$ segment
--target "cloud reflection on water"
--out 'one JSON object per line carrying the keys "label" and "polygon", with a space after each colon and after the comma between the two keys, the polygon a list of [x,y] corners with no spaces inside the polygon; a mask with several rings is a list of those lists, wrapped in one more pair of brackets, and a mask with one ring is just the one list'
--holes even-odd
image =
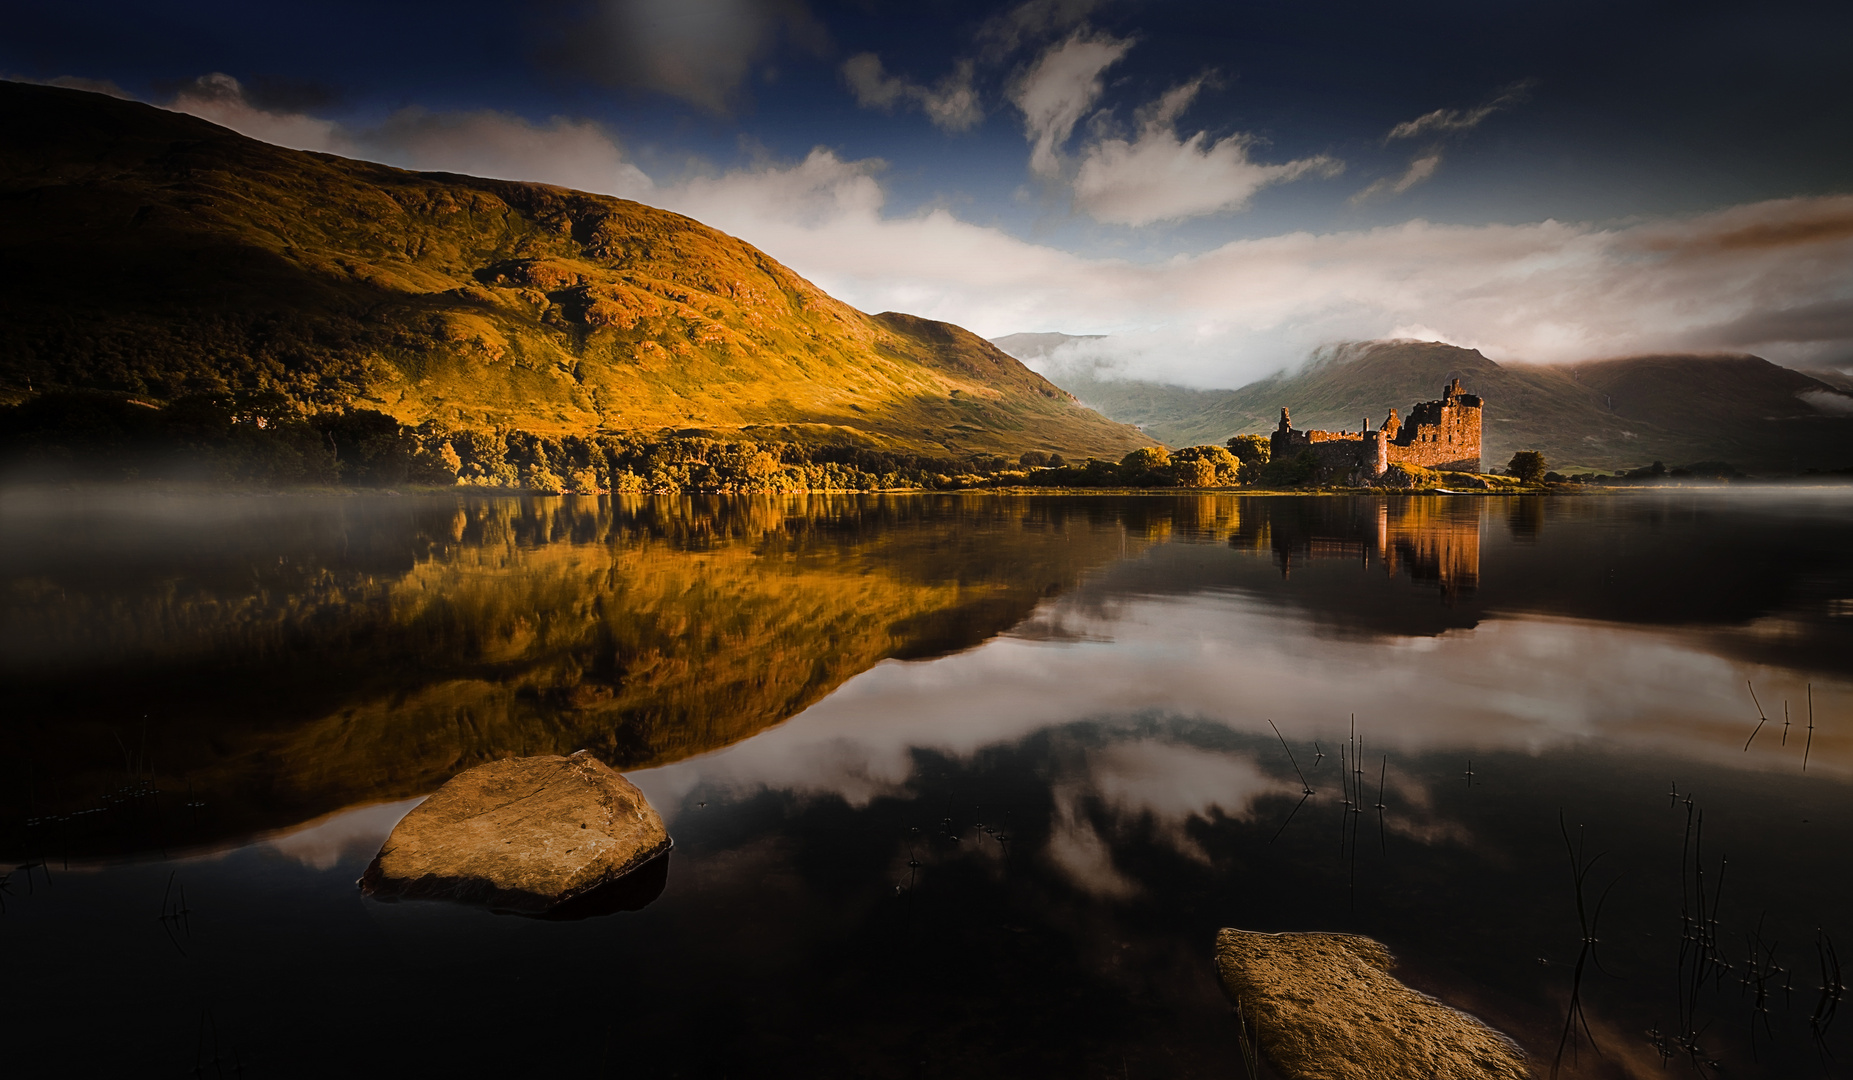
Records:
{"label": "cloud reflection on water", "polygon": [[[1590,745],[1644,757],[1704,757],[1732,769],[1798,769],[1806,729],[1773,727],[1742,751],[1755,718],[1746,679],[1778,722],[1784,699],[1801,726],[1811,680],[1818,714],[1810,770],[1846,774],[1853,621],[1842,617],[1853,573],[1844,556],[1853,510],[1844,492],[1727,492],[1560,499],[1139,497],[724,500],[423,500],[19,499],[6,503],[4,610],[11,702],[30,722],[7,729],[8,752],[34,762],[39,795],[78,811],[109,787],[122,718],[153,711],[147,756],[167,770],[156,786],[201,794],[200,840],[256,834],[341,807],[428,792],[461,768],[493,757],[588,748],[629,769],[741,744],[659,781],[683,792],[703,783],[840,796],[852,808],[913,789],[921,752],[962,757],[1084,719],[1127,734],[1142,716],[1182,716],[1271,744],[1270,717],[1299,745],[1336,742],[1355,711],[1372,754],[1539,752]],[[93,840],[122,850],[153,841],[127,831]]]}
{"label": "cloud reflection on water", "polygon": [[[1764,933],[1798,975],[1810,970],[1815,926],[1845,941],[1849,705],[1847,518],[1837,504],[1645,497],[1518,503],[1501,500],[1183,499],[851,501],[826,529],[771,502],[730,520],[692,504],[651,529],[639,508],[537,501],[476,514],[519,540],[443,545],[455,507],[373,533],[396,560],[322,562],[424,597],[407,623],[356,603],[335,673],[385,671],[375,741],[270,715],[286,746],[338,746],[344,755],[273,754],[236,763],[263,798],[336,780],[372,796],[352,811],[181,865],[180,878],[221,927],[246,918],[239,987],[264,1017],[350,1004],[354,970],[426,989],[407,1008],[453,1052],[478,1057],[481,985],[539,978],[558,993],[497,998],[521,1023],[610,1029],[646,1074],[733,1074],[770,1059],[811,1075],[850,1075],[953,1046],[946,1076],[1041,1072],[1209,1074],[1232,1057],[1225,1004],[1204,957],[1216,926],[1365,932],[1395,949],[1416,984],[1549,1054],[1580,937],[1558,816],[1604,860],[1596,887],[1627,868],[1602,924],[1607,977],[1585,983],[1604,1057],[1585,1053],[1581,1075],[1610,1075],[1651,1052],[1642,1032],[1669,1029],[1686,883],[1681,843],[1688,807],[1669,803],[1669,778],[1704,811],[1707,866],[1731,862],[1720,940]],[[432,905],[359,905],[352,877],[408,803],[373,801],[455,770],[409,771],[459,735],[494,756],[568,749],[602,733],[691,731],[686,716],[720,730],[733,744],[635,774],[679,842],[667,892],[647,910],[571,930]],[[1803,993],[1773,1016],[1782,1045],[1743,1043],[1749,999],[1729,978],[1711,989],[1696,1021],[1736,1075],[1795,1076],[1811,1060]],[[419,703],[450,682],[461,640],[487,641],[537,674],[473,676],[517,702],[523,726],[474,727]],[[587,679],[659,706],[669,694],[602,671],[615,642],[641,639],[698,704],[646,724],[585,708]],[[22,935],[27,966],[90,975],[84,950],[130,965],[113,937],[72,919],[57,936]],[[157,932],[149,911],[171,868],[102,867],[89,877],[121,898],[121,925]],[[840,671],[799,714],[754,709],[752,672],[775,683],[833,657]],[[1804,729],[1769,727],[1744,751],[1754,719],[1746,678],[1774,718],[1813,681],[1819,722],[1807,777],[1798,777]],[[196,545],[194,558],[232,566],[206,597],[246,598],[276,559],[266,538],[241,565]],[[200,621],[212,658],[302,654],[300,649],[248,649],[242,623]],[[1357,712],[1362,818],[1341,814],[1339,754]],[[358,1013],[342,1016],[325,1056],[370,1060]],[[102,680],[79,668],[46,698],[45,730],[69,730],[69,687]],[[1283,829],[1302,791],[1268,721],[1278,722],[1316,794]],[[652,989],[645,1004],[612,998],[611,970]],[[72,528],[45,545],[46,562],[95,533]],[[89,612],[139,592],[101,581]],[[264,680],[252,700],[289,704],[288,684]],[[203,712],[177,696],[182,716],[266,716],[262,708]],[[42,756],[41,761],[115,764],[107,753]],[[117,991],[125,1017],[159,995]],[[603,597],[595,617],[566,627],[563,616]],[[560,648],[525,642],[544,621]],[[198,1015],[180,1013],[187,1054]],[[156,603],[145,626],[176,625]]]}
{"label": "cloud reflection on water", "polygon": [[[1083,600],[1056,599],[1051,621],[1085,630],[1085,640],[1063,643],[1003,637],[969,652],[925,663],[883,662],[784,725],[724,751],[646,774],[668,793],[704,784],[838,795],[854,806],[906,788],[918,749],[967,758],[984,746],[1020,740],[1043,729],[1085,719],[1126,726],[1153,712],[1204,719],[1253,736],[1269,736],[1272,717],[1296,746],[1318,739],[1330,750],[1345,737],[1354,712],[1368,752],[1515,751],[1534,754],[1592,741],[1635,753],[1697,758],[1750,769],[1800,769],[1802,748],[1794,737],[1741,750],[1757,716],[1743,688],[1746,679],[1759,683],[1766,708],[1806,692],[1792,673],[1716,656],[1695,632],[1534,617],[1497,618],[1432,637],[1362,640],[1319,635],[1292,614],[1233,593],[1129,600],[1108,623],[1069,609]],[[1848,772],[1845,737],[1817,729],[1809,769]],[[1842,683],[1815,683],[1816,716],[1847,714],[1850,688]]]}
{"label": "cloud reflection on water", "polygon": [[[1112,841],[1101,829],[1149,819],[1158,838],[1181,854],[1207,866],[1212,857],[1188,831],[1190,821],[1217,813],[1230,819],[1251,819],[1256,801],[1267,795],[1293,795],[1296,789],[1262,770],[1252,755],[1214,751],[1150,738],[1140,738],[1087,752],[1083,774],[1056,783],[1053,790],[1055,808],[1047,856],[1077,884],[1098,896],[1118,899],[1135,895],[1141,888],[1112,863]],[[1096,802],[1112,821],[1104,823],[1088,810]]]}
{"label": "cloud reflection on water", "polygon": [[[1326,802],[1338,800],[1335,764],[1355,711],[1366,767],[1389,755],[1385,787],[1397,809],[1384,827],[1423,844],[1471,844],[1468,826],[1432,812],[1430,792],[1396,766],[1398,757],[1455,752],[1462,762],[1506,751],[1535,756],[1569,748],[1759,771],[1800,770],[1804,732],[1767,729],[1748,753],[1742,746],[1756,719],[1744,683],[1754,679],[1767,709],[1800,700],[1805,688],[1797,673],[1720,655],[1710,647],[1717,630],[1639,626],[1540,616],[1497,617],[1430,636],[1376,637],[1329,634],[1292,609],[1234,590],[1166,596],[1102,595],[1092,585],[1044,604],[1029,622],[1063,630],[999,638],[970,651],[928,662],[884,661],[784,725],[725,750],[636,776],[669,816],[696,787],[744,797],[759,789],[843,800],[853,807],[913,795],[924,754],[970,762],[985,749],[1019,743],[1049,730],[1084,722],[1106,731],[1109,745],[1050,762],[1053,809],[1047,857],[1084,890],[1109,900],[1136,896],[1139,886],[1113,864],[1114,829],[1147,820],[1158,838],[1188,858],[1209,861],[1189,832],[1195,819],[1249,817],[1262,797],[1298,794],[1289,763],[1156,739],[1147,730],[1154,717],[1186,718],[1269,742],[1276,721]],[[1847,739],[1818,728],[1809,760],[1810,774],[1848,775]],[[1815,683],[1816,716],[1846,716],[1853,701],[1846,683]],[[1364,803],[1373,803],[1377,776],[1366,777]],[[1329,756],[1313,770],[1313,741]]]}
{"label": "cloud reflection on water", "polygon": [[309,869],[327,872],[344,860],[370,859],[401,819],[425,799],[421,797],[353,808],[330,815],[262,841],[265,846]]}

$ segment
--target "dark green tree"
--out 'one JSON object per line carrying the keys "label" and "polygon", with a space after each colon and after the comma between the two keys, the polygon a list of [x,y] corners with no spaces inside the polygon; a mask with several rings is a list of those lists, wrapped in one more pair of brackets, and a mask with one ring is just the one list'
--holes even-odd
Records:
{"label": "dark green tree", "polygon": [[1300,487],[1320,484],[1322,470],[1318,457],[1310,448],[1291,458],[1272,460],[1262,468],[1257,479],[1259,483],[1272,487]]}
{"label": "dark green tree", "polygon": [[414,456],[420,448],[417,437],[389,415],[371,409],[356,409],[341,413],[326,413],[316,417],[313,422],[333,454],[343,481],[364,485],[383,485],[404,482],[411,470]]}
{"label": "dark green tree", "polygon": [[1252,483],[1258,478],[1262,470],[1269,462],[1271,455],[1271,441],[1267,436],[1248,434],[1232,436],[1225,444],[1228,449],[1240,463],[1240,483]]}
{"label": "dark green tree", "polygon": [[1528,484],[1536,484],[1542,481],[1548,469],[1548,464],[1542,452],[1531,450],[1524,450],[1515,453],[1508,463],[1508,472],[1514,477]]}

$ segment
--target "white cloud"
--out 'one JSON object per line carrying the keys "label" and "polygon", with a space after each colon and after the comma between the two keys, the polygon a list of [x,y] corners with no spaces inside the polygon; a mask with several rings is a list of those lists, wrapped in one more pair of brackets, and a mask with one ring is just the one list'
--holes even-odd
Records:
{"label": "white cloud", "polygon": [[1516,225],[1454,226],[1418,221],[1372,229],[1318,234],[1302,232],[1231,242],[1211,251],[1150,262],[1085,257],[962,220],[942,208],[904,217],[886,217],[874,163],[847,161],[817,150],[795,167],[766,166],[664,188],[658,201],[751,241],[838,297],[866,311],[897,309],[958,323],[990,337],[1030,328],[1111,335],[1062,350],[1093,357],[1122,374],[1209,386],[1233,386],[1302,361],[1312,349],[1332,342],[1402,336],[1421,326],[1425,337],[1472,344],[1496,359],[1559,362],[1644,352],[1747,348],[1792,363],[1853,344],[1853,334],[1824,319],[1821,340],[1795,341],[1800,331],[1786,324],[1755,341],[1742,340],[1756,312],[1824,304],[1852,292],[1838,268],[1853,264],[1853,195],[1779,200],[1709,214],[1619,227],[1550,221]]}
{"label": "white cloud", "polygon": [[416,107],[402,109],[374,127],[355,127],[302,114],[266,110],[253,103],[245,88],[232,76],[213,72],[184,87],[167,107],[206,119],[257,139],[292,148],[357,157],[417,170],[456,172],[493,178],[536,181],[633,198],[647,196],[655,187],[641,170],[626,161],[614,139],[597,124],[555,117],[542,125],[499,112],[436,113]]}
{"label": "white cloud", "polygon": [[842,65],[842,72],[858,104],[866,108],[889,110],[908,98],[910,90],[917,89],[901,78],[887,76],[878,55],[872,52],[864,52],[851,57]]}
{"label": "white cloud", "polygon": [[1438,109],[1412,120],[1396,124],[1385,138],[1385,142],[1433,134],[1444,134],[1473,129],[1500,110],[1526,100],[1535,80],[1524,80],[1505,89],[1483,104],[1467,110]]}
{"label": "white cloud", "polygon": [[1494,359],[1550,362],[1647,352],[1719,349],[1756,351],[1779,362],[1820,363],[1853,349],[1852,292],[1844,268],[1853,264],[1853,194],[1776,200],[1693,216],[1617,226],[1550,221],[1511,225],[1450,226],[1418,220],[1372,229],[1317,234],[1302,232],[1235,241],[1206,252],[1146,262],[1082,256],[964,220],[943,208],[899,217],[887,215],[879,160],[849,160],[821,147],[797,163],[764,162],[726,172],[652,183],[601,128],[567,120],[538,124],[498,114],[405,114],[374,129],[354,130],[316,118],[259,111],[220,85],[185,95],[174,105],[274,141],[424,168],[488,172],[632,197],[681,212],[749,241],[843,300],[866,311],[903,310],[997,336],[1029,328],[1112,335],[1077,346],[1121,373],[1197,385],[1232,386],[1302,361],[1311,350],[1331,342],[1382,338],[1419,325],[1444,340],[1474,343]]}
{"label": "white cloud", "polygon": [[1210,143],[1202,130],[1185,140],[1178,139],[1175,123],[1204,85],[1200,78],[1170,90],[1144,112],[1136,140],[1106,138],[1087,147],[1074,182],[1075,205],[1100,222],[1137,226],[1243,208],[1258,189],[1311,174],[1334,175],[1343,164],[1323,155],[1280,164],[1261,164],[1248,158],[1253,138],[1240,132]]}
{"label": "white cloud", "polygon": [[1396,180],[1392,187],[1393,192],[1400,194],[1416,184],[1424,181],[1433,176],[1441,161],[1439,154],[1429,154],[1416,158],[1410,165],[1403,175]]}
{"label": "white cloud", "polygon": [[413,107],[394,113],[382,124],[355,134],[356,143],[364,156],[390,156],[395,163],[412,169],[449,171],[502,179],[531,179],[544,169],[545,182],[582,190],[595,190],[627,197],[646,197],[655,187],[642,170],[624,160],[617,143],[597,124],[555,116],[543,125],[498,112],[436,113]]}
{"label": "white cloud", "polygon": [[260,140],[295,149],[329,153],[353,154],[352,142],[343,136],[340,124],[299,113],[284,113],[265,110],[252,103],[243,86],[230,75],[216,72],[201,76],[182,89],[167,107],[202,118]]}
{"label": "white cloud", "polygon": [[1027,44],[1047,39],[1082,25],[1101,0],[1025,0],[1027,1],[989,18],[980,28],[976,36],[988,61],[1002,60]]}
{"label": "white cloud", "polygon": [[1380,178],[1352,196],[1349,201],[1354,206],[1382,194],[1402,194],[1412,187],[1432,177],[1442,161],[1440,151],[1430,151],[1415,158],[1400,176]]}
{"label": "white cloud", "polygon": [[[1012,81],[1008,98],[1021,112],[1030,149],[1029,171],[1045,180],[1071,182],[1074,207],[1103,223],[1140,226],[1244,208],[1258,189],[1311,174],[1336,175],[1343,163],[1322,155],[1279,164],[1258,163],[1248,156],[1257,139],[1241,132],[1213,141],[1204,130],[1184,140],[1176,131],[1177,121],[1202,89],[1209,75],[1179,85],[1139,111],[1136,135],[1131,140],[1111,135],[1111,110],[1094,113],[1095,137],[1083,148],[1077,167],[1065,150],[1076,129],[1105,94],[1104,73],[1124,57],[1134,42],[1090,29],[1084,21],[1093,4],[1084,0],[1031,0],[988,22],[977,35],[988,66],[1001,61],[1029,43],[1063,31],[1067,36],[1043,49]],[[938,86],[930,88],[888,72],[877,54],[866,52],[847,59],[841,72],[860,106],[888,111],[905,104],[920,107],[944,130],[963,130],[982,119],[972,59],[962,60]]]}
{"label": "white cloud", "polygon": [[[976,77],[980,65],[990,71],[1008,63],[1020,50],[1072,31],[1071,39],[1048,53],[1057,53],[1077,39],[1088,38],[1086,19],[1100,0],[1028,0],[987,19],[975,34],[976,55],[958,59],[949,73],[931,87],[888,72],[877,54],[868,51],[851,57],[842,65],[841,72],[859,106],[889,111],[902,105],[919,107],[936,126],[953,133],[975,127],[985,115]],[[1012,93],[1019,93],[1039,77],[1033,72],[1019,77]],[[1043,80],[1057,77],[1064,63],[1060,60],[1040,75]],[[1071,117],[1055,142],[1065,141],[1075,122]],[[1061,54],[1074,63],[1087,48]],[[1083,111],[1100,89],[1096,84],[1089,99],[1080,106]],[[1095,37],[1096,42],[1112,42],[1112,38]],[[1054,89],[1045,80],[1042,90]]]}
{"label": "white cloud", "polygon": [[1832,415],[1853,415],[1853,394],[1830,390],[1816,389],[1800,392],[1796,395],[1800,400],[1821,412]]}
{"label": "white cloud", "polygon": [[1079,31],[1043,53],[1018,80],[1011,93],[1011,100],[1024,114],[1026,135],[1032,145],[1030,167],[1036,175],[1053,178],[1061,174],[1063,166],[1062,150],[1080,119],[1089,111],[1105,89],[1100,75],[1123,57],[1132,45],[1132,40]]}
{"label": "white cloud", "polygon": [[956,63],[952,71],[933,87],[912,83],[900,77],[887,74],[878,56],[873,53],[861,53],[844,62],[842,72],[860,106],[891,111],[897,104],[911,104],[920,108],[936,126],[951,132],[967,130],[983,119],[983,113],[974,83],[975,63],[968,59]]}
{"label": "white cloud", "polygon": [[1441,144],[1446,138],[1475,128],[1496,112],[1527,100],[1536,80],[1526,79],[1507,87],[1483,104],[1467,110],[1438,109],[1412,120],[1398,123],[1385,136],[1384,143],[1422,136],[1433,136],[1433,144],[1417,154],[1400,176],[1380,178],[1353,195],[1349,201],[1354,207],[1382,195],[1399,195],[1432,177],[1441,163],[1443,155]]}

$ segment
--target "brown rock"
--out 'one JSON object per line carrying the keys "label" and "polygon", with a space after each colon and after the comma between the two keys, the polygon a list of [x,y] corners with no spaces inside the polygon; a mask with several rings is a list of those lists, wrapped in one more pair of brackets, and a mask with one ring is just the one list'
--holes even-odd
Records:
{"label": "brown rock", "polygon": [[458,774],[398,823],[359,882],[363,891],[378,898],[438,898],[483,903],[500,910],[538,914],[619,879],[668,851],[673,844],[660,817],[636,786],[583,750],[568,757],[542,756],[494,761]]}
{"label": "brown rock", "polygon": [[1388,973],[1395,962],[1386,948],[1370,938],[1332,933],[1259,934],[1224,928],[1217,936],[1216,960],[1221,983],[1270,1065],[1286,1080],[1525,1080],[1530,1076],[1522,1052],[1504,1036],[1476,1020],[1402,984]]}

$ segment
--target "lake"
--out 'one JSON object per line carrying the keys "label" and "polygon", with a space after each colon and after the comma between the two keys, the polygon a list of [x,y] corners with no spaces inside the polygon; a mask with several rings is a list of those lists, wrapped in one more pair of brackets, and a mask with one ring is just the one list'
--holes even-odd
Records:
{"label": "lake", "polygon": [[[1384,941],[1404,981],[1505,1031],[1530,1053],[1538,1076],[1853,1076],[1853,1016],[1836,1017],[1853,928],[1853,490],[1791,488],[1548,498],[910,495],[751,498],[239,497],[13,491],[0,495],[0,832],[8,1060],[16,1075],[291,1076],[608,1072],[642,1076],[1242,1077],[1234,1023],[1210,965],[1216,929],[1348,931]],[[535,920],[440,902],[374,902],[354,883],[398,818],[458,771],[495,758],[582,750],[626,772],[660,810],[676,843],[660,895],[639,909],[579,920]]]}

